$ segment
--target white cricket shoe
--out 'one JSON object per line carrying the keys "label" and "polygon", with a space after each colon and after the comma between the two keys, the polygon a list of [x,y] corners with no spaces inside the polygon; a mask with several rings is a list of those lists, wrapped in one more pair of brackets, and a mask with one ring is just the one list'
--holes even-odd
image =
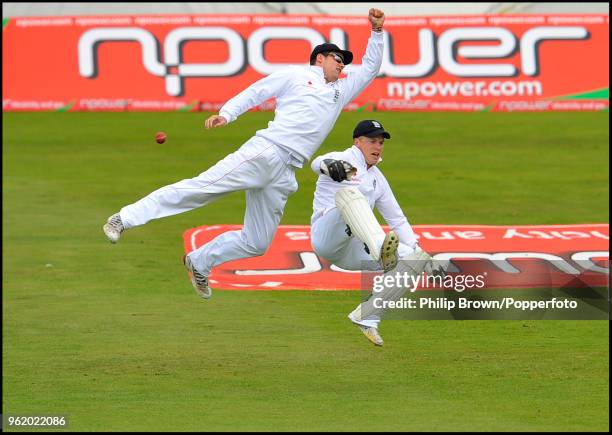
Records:
{"label": "white cricket shoe", "polygon": [[111,243],[117,243],[122,233],[125,229],[121,220],[120,213],[115,213],[107,219],[107,223],[103,225],[103,230],[106,236]]}
{"label": "white cricket shoe", "polygon": [[398,258],[397,250],[399,246],[399,238],[394,231],[390,231],[386,236],[383,242],[381,249],[380,257],[384,272],[388,272],[397,266]]}
{"label": "white cricket shoe", "polygon": [[370,327],[357,323],[355,317],[357,316],[356,311],[361,307],[359,307],[347,316],[355,326],[357,326],[370,342],[377,346],[383,346],[384,342],[378,331],[378,329],[374,327]]}
{"label": "white cricket shoe", "polygon": [[379,333],[377,328],[364,326],[362,325],[357,325],[361,331],[366,337],[372,343],[377,346],[383,346],[384,343],[382,338]]}
{"label": "white cricket shoe", "polygon": [[212,289],[208,285],[208,277],[195,269],[191,261],[187,255],[184,255],[183,260],[184,264],[190,275],[191,282],[197,294],[202,298],[207,299],[211,298],[212,294]]}

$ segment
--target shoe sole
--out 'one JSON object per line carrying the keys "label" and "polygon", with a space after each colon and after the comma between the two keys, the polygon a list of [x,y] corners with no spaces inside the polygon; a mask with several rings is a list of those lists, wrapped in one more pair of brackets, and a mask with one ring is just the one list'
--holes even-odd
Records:
{"label": "shoe sole", "polygon": [[[190,275],[190,280],[194,289],[198,296],[199,296],[204,299],[208,299],[212,297],[212,289],[208,288],[208,293],[204,293],[198,289],[197,284],[193,275],[193,268],[190,260],[187,259],[186,253],[183,257],[183,263]],[[189,261],[189,264],[186,263]]]}
{"label": "shoe sole", "polygon": [[365,329],[366,327],[365,326],[360,324],[354,319],[353,312],[352,312],[347,316],[351,322],[355,325],[370,342],[377,346],[381,346],[382,347],[384,342],[380,342],[380,343],[371,338],[367,333]]}
{"label": "shoe sole", "polygon": [[359,325],[357,325],[363,334],[368,340],[369,341],[375,345],[378,346],[382,347],[384,343],[383,341],[378,342],[378,341],[375,340],[375,338],[371,337],[370,336],[367,332],[366,328]]}
{"label": "shoe sole", "polygon": [[386,236],[383,242],[380,255],[384,272],[387,272],[395,268],[398,262],[398,257],[397,250],[399,246],[399,237],[391,230]]}
{"label": "shoe sole", "polygon": [[120,235],[116,235],[112,233],[116,233],[116,229],[112,228],[108,223],[103,225],[103,230],[107,238],[111,243],[116,244],[119,239]]}

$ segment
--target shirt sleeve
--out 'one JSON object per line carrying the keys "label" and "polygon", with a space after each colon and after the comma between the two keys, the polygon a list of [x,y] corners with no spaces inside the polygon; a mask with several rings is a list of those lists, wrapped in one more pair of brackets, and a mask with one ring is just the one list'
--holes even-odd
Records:
{"label": "shirt sleeve", "polygon": [[219,114],[225,118],[228,123],[234,121],[242,114],[252,108],[257,106],[271,98],[280,96],[285,92],[289,85],[291,75],[289,70],[285,68],[269,75],[257,81],[241,92],[226,102],[220,109]]}
{"label": "shirt sleeve", "polygon": [[366,50],[361,66],[352,72],[344,79],[343,106],[349,103],[364,89],[365,89],[378,74],[382,63],[383,55],[384,37],[383,32],[376,32],[372,31]]}
{"label": "shirt sleeve", "polygon": [[413,248],[417,245],[417,240],[413,230],[397,201],[385,177],[381,174],[378,178],[383,192],[381,196],[376,200],[375,205],[387,223],[398,236],[401,242],[408,245]]}

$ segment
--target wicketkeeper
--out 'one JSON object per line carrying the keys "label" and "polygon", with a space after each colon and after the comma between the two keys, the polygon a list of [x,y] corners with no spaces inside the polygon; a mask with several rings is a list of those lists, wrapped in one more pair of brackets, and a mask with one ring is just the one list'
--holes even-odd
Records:
{"label": "wicketkeeper", "polygon": [[153,219],[174,215],[203,206],[231,192],[246,191],[246,210],[243,230],[225,232],[203,246],[185,256],[184,262],[196,291],[203,299],[211,296],[208,278],[212,268],[227,261],[262,255],[266,252],[279,225],[287,199],[298,189],[294,170],[303,167],[316,151],[332,129],[343,108],[357,96],[378,74],[383,58],[383,32],[384,12],[370,8],[368,17],[372,30],[361,66],[339,80],[343,67],[353,61],[353,54],[330,43],[317,45],[310,54],[310,66],[292,66],[284,68],[256,82],[226,103],[217,115],[210,116],[205,122],[206,129],[220,127],[236,120],[240,115],[271,98],[276,98],[275,118],[237,150],[198,176],[163,187],[109,217],[103,229],[109,240],[115,244],[124,230],[144,224]]}
{"label": "wicketkeeper", "polygon": [[[341,152],[332,152],[315,158],[311,165],[312,170],[319,175],[314,196],[313,207],[314,211],[311,220],[311,241],[314,251],[331,263],[346,270],[382,270],[390,274],[398,272],[416,275],[432,267],[431,257],[420,248],[412,228],[397,201],[384,175],[376,165],[381,162],[385,139],[392,138],[379,121],[365,120],[358,123],[353,132],[353,146]],[[384,311],[375,306],[371,297],[347,316],[375,345],[384,345],[377,329]],[[399,286],[385,289],[375,296],[386,300],[397,300],[409,289]],[[379,211],[392,230],[386,235],[372,211],[374,207]]]}

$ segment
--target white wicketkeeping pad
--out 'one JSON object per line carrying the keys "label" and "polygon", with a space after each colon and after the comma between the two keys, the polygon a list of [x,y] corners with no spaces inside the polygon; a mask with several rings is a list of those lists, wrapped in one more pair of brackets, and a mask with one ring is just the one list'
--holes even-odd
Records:
{"label": "white wicketkeeping pad", "polygon": [[341,213],[344,220],[349,226],[353,234],[354,234],[366,244],[370,252],[371,257],[376,261],[380,261],[380,250],[384,240],[385,234],[369,205],[367,200],[358,189],[351,187],[341,189],[337,192],[335,198],[336,204]]}

